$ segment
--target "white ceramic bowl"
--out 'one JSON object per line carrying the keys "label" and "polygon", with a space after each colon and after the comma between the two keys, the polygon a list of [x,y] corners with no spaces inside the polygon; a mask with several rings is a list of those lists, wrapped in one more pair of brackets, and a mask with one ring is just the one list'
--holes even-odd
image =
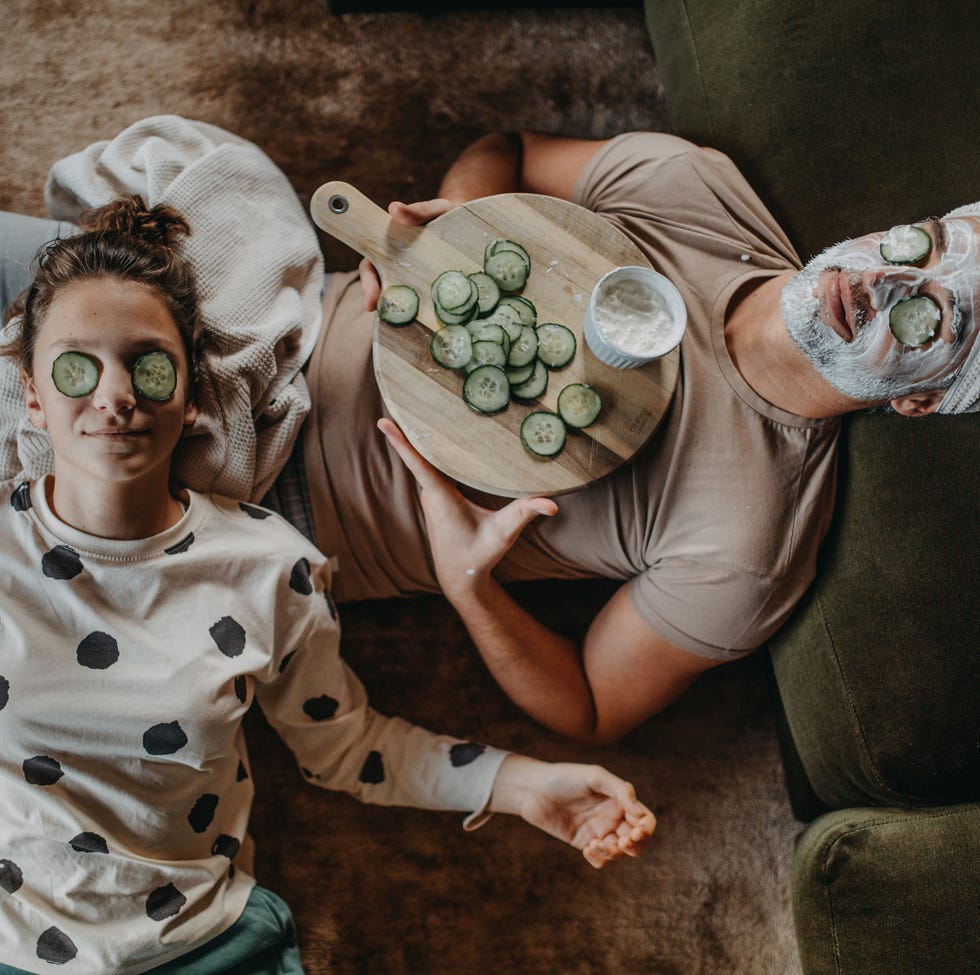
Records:
{"label": "white ceramic bowl", "polygon": [[617,368],[634,368],[656,360],[676,348],[685,332],[687,315],[682,297],[670,280],[652,269],[639,266],[623,266],[610,271],[601,278],[593,290],[585,318],[584,333],[588,347],[600,361]]}

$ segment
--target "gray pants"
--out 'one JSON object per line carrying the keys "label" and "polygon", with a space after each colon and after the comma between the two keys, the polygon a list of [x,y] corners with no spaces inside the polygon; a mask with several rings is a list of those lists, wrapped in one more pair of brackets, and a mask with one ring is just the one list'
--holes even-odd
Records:
{"label": "gray pants", "polygon": [[31,282],[33,262],[40,248],[50,240],[67,236],[77,232],[78,228],[68,222],[25,216],[0,210],[0,315],[5,318],[8,307]]}

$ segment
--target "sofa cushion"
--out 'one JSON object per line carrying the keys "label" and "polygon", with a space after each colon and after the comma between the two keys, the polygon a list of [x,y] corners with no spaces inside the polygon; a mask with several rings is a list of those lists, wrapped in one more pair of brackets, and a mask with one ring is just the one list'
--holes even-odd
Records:
{"label": "sofa cushion", "polygon": [[786,717],[806,773],[819,799],[832,809],[854,804],[923,805],[980,799],[980,600],[977,594],[977,541],[980,536],[980,415],[915,418],[877,413],[852,416],[845,426],[840,449],[840,483],[835,521],[821,552],[816,581],[787,624],[771,641],[770,650]]}
{"label": "sofa cushion", "polygon": [[646,0],[646,14],[673,132],[730,154],[788,233],[804,258],[838,240],[941,213],[980,197],[976,162],[980,141],[980,87],[975,81],[980,45],[975,0],[950,0],[940,3],[835,0],[803,6],[779,0],[733,3],[729,0]]}
{"label": "sofa cushion", "polygon": [[831,813],[815,821],[798,841],[792,868],[793,905],[803,972],[814,975],[976,975],[980,947],[980,805],[970,804],[936,810],[903,812],[861,808]]}

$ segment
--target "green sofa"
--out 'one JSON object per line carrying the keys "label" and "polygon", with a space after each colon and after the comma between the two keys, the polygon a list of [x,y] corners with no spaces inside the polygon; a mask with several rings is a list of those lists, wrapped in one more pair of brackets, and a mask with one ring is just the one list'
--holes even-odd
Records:
{"label": "green sofa", "polygon": [[[980,415],[910,419],[882,412],[848,417],[842,435],[836,517],[821,555],[816,581],[787,625],[769,643],[786,775],[794,813],[807,825],[797,843],[792,870],[792,898],[800,955],[805,975],[975,975],[980,969],[980,609],[977,543],[980,538]],[[839,239],[948,211],[980,197],[980,85],[980,23],[975,0],[953,0],[944,4],[840,0],[804,5],[780,0],[646,0],[646,15],[673,132],[730,153],[787,230],[804,259]]]}

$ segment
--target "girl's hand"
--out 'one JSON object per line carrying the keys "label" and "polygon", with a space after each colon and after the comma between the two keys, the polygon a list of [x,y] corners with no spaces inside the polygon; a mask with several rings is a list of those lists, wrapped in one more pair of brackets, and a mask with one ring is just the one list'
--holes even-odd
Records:
{"label": "girl's hand", "polygon": [[[443,214],[457,205],[454,201],[442,198],[407,204],[395,201],[389,204],[388,211],[393,220],[405,226],[413,227],[422,225]],[[359,262],[360,282],[366,310],[374,312],[381,289],[380,282],[376,269],[366,257]]]}
{"label": "girl's hand", "polygon": [[499,770],[489,805],[493,811],[513,813],[547,833],[581,850],[588,863],[597,869],[623,856],[636,857],[650,841],[656,825],[654,814],[636,798],[633,786],[600,766],[566,763],[549,763],[514,754],[507,757]]}
{"label": "girl's hand", "polygon": [[450,601],[456,593],[472,589],[488,578],[494,567],[513,545],[526,525],[540,515],[551,516],[557,512],[557,505],[548,498],[524,498],[515,500],[498,510],[486,509],[465,498],[452,480],[440,472],[419,454],[392,420],[383,417],[377,425],[414,476],[421,489],[420,499],[426,521],[429,541],[438,581]]}

